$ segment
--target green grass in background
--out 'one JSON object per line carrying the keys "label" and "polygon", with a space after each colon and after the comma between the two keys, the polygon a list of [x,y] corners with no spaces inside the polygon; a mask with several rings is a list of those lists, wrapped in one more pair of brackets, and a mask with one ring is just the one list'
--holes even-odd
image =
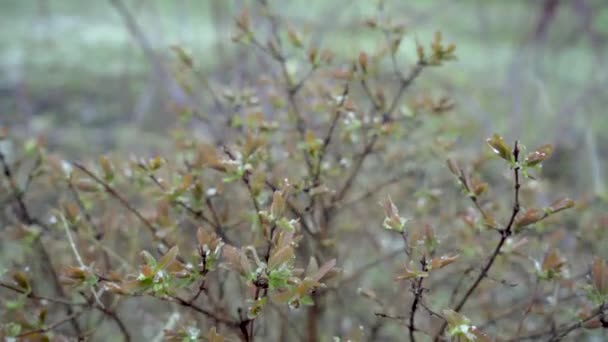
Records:
{"label": "green grass in background", "polygon": [[[428,41],[436,30],[443,31],[446,40],[457,43],[459,60],[446,66],[423,81],[418,87],[438,89],[454,98],[458,106],[455,114],[470,124],[462,143],[475,141],[495,131],[534,143],[558,139],[575,149],[585,145],[585,136],[592,133],[598,157],[608,152],[607,98],[600,89],[606,89],[608,76],[603,62],[607,56],[608,26],[608,4],[601,0],[584,2],[592,9],[590,28],[601,40],[594,43],[583,29],[584,19],[573,3],[563,2],[543,44],[532,43],[531,39],[539,14],[540,1],[432,0],[405,1],[387,1],[393,18],[407,23],[410,39],[402,45],[400,63],[405,68],[414,58],[414,39]],[[54,0],[4,0],[0,17],[3,28],[0,32],[0,89],[11,89],[22,84],[29,100],[35,103],[31,116],[25,117],[13,96],[3,96],[0,102],[0,115],[14,122],[26,122],[29,132],[51,132],[55,146],[72,153],[88,153],[123,147],[132,148],[157,146],[168,119],[164,110],[145,96],[158,90],[148,59],[128,33],[120,17],[108,1]],[[231,58],[236,48],[230,41],[232,21],[242,1],[221,2],[193,0],[125,0],[159,54],[167,55],[169,45],[179,44],[191,51],[203,73],[224,79],[232,79],[230,65],[242,62]],[[370,49],[383,39],[358,25],[361,21],[373,15],[376,1],[336,1],[308,0],[283,2],[274,1],[274,7],[293,20],[295,24],[310,30],[314,40],[346,57],[355,57],[361,49]],[[133,141],[133,130],[139,131],[137,141]],[[144,114],[132,115],[136,109]],[[540,128],[544,136],[537,136]]]}

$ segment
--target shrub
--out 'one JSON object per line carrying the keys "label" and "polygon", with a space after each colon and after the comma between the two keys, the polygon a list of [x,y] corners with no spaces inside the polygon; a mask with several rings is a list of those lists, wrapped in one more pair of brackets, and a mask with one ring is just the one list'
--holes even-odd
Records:
{"label": "shrub", "polygon": [[355,53],[351,60],[339,61],[332,51],[313,46],[305,35],[261,1],[259,6],[243,10],[236,18],[234,40],[246,47],[246,54],[262,58],[259,75],[237,86],[207,84],[208,101],[197,102],[195,57],[175,45],[174,76],[191,101],[173,104],[177,122],[170,132],[175,146],[166,155],[125,158],[124,152],[74,162],[48,150],[42,140],[21,140],[6,129],[2,134],[2,241],[3,336],[28,339],[91,338],[117,339],[222,340],[401,340],[404,333],[410,339],[471,341],[544,339],[558,340],[589,329],[607,326],[608,268],[602,259],[572,261],[563,250],[572,236],[564,236],[557,213],[576,206],[570,198],[559,198],[545,206],[533,195],[541,163],[552,154],[550,145],[528,150],[519,142],[507,143],[497,134],[486,140],[495,158],[484,152],[477,158],[453,158],[459,122],[449,114],[454,105],[447,97],[413,96],[406,106],[405,94],[425,71],[455,59],[455,45],[445,43],[438,32],[429,45],[416,41],[417,61],[404,72],[399,54],[406,27],[389,19],[381,5],[377,17],[363,24],[383,40],[377,51]]}

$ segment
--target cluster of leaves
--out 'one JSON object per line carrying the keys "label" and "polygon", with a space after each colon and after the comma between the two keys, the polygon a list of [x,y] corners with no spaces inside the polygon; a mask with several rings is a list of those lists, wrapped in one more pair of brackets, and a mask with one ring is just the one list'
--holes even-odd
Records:
{"label": "cluster of leaves", "polygon": [[[263,72],[232,86],[199,79],[195,57],[175,45],[174,76],[185,92],[202,101],[196,105],[170,104],[178,119],[170,132],[174,145],[166,155],[126,158],[124,151],[76,163],[46,148],[43,139],[22,141],[6,128],[0,137],[2,253],[0,295],[6,299],[1,310],[3,337],[50,339],[65,337],[93,338],[102,333],[126,340],[159,336],[171,341],[278,340],[401,340],[404,330],[410,339],[473,341],[543,339],[555,340],[607,326],[608,267],[601,257],[572,263],[565,246],[571,237],[561,228],[559,212],[576,206],[572,200],[562,197],[543,206],[533,192],[542,163],[552,154],[550,144],[528,152],[518,141],[511,148],[499,134],[488,139],[489,150],[501,159],[508,179],[491,181],[486,164],[495,164],[487,154],[467,163],[451,158],[458,122],[448,113],[456,107],[448,98],[416,93],[412,87],[424,70],[455,60],[456,48],[437,33],[429,45],[415,41],[416,60],[406,69],[402,43],[408,39],[405,25],[390,18],[385,4],[380,0],[377,15],[362,24],[381,41],[374,53],[359,51],[344,61],[282,17],[264,0],[236,15],[234,39],[245,54],[260,57]],[[447,166],[434,171],[424,165],[447,159]],[[198,82],[204,83],[206,97],[199,94]],[[586,271],[571,275],[570,269]]]}

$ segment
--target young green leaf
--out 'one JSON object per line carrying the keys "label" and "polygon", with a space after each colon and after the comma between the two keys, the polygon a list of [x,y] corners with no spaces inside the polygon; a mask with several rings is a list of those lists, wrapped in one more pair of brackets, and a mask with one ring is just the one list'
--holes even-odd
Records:
{"label": "young green leaf", "polygon": [[512,152],[503,139],[500,135],[494,134],[491,138],[487,139],[487,142],[490,146],[495,154],[496,154],[505,160],[510,161],[512,160]]}

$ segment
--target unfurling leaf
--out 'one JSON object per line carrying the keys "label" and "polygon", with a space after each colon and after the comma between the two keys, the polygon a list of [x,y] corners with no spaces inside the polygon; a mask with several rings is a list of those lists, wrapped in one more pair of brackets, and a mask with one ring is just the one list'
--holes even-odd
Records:
{"label": "unfurling leaf", "polygon": [[248,32],[250,29],[250,20],[248,8],[244,7],[242,10],[239,14],[235,21],[238,28],[244,31]]}
{"label": "unfurling leaf", "polygon": [[426,62],[426,58],[424,48],[417,40],[416,43],[416,50],[418,59],[418,63],[424,63]]}
{"label": "unfurling leaf", "polygon": [[285,202],[286,204],[285,198],[283,198],[282,192],[277,190],[273,194],[273,198],[270,209],[270,213],[273,219],[277,219],[281,217],[283,214],[285,207]]}
{"label": "unfurling leaf", "polygon": [[592,318],[593,314],[592,309],[587,306],[585,306],[577,313],[577,317],[579,321],[584,322],[582,326],[586,329],[591,329],[589,330],[601,328],[605,325],[602,322],[601,316],[599,317]]}
{"label": "unfurling leaf", "polygon": [[492,341],[488,335],[479,330],[476,326],[472,325],[470,319],[465,316],[450,309],[444,309],[442,313],[448,324],[448,335],[457,341],[462,341],[471,342],[475,341],[488,342]]}
{"label": "unfurling leaf", "polygon": [[403,232],[405,224],[408,221],[404,218],[399,216],[398,210],[396,206],[393,202],[390,196],[389,196],[381,203],[384,209],[385,217],[383,224],[384,228],[390,230],[394,230],[399,232]]}
{"label": "unfurling leaf", "polygon": [[255,153],[258,149],[264,145],[265,141],[265,140],[262,136],[254,135],[250,133],[247,133],[245,137],[245,141],[242,148],[242,151],[244,158],[247,158]]}
{"label": "unfurling leaf", "polygon": [[443,309],[442,313],[444,317],[450,326],[464,325],[470,323],[470,320],[465,316],[450,309]]}
{"label": "unfurling leaf", "polygon": [[207,340],[210,342],[223,342],[226,340],[225,339],[222,335],[218,333],[215,327],[213,327],[208,331],[207,336]]}
{"label": "unfurling leaf", "polygon": [[459,257],[458,253],[457,255],[449,256],[445,255],[438,258],[433,258],[431,261],[431,270],[440,269],[456,261]]}
{"label": "unfurling leaf", "polygon": [[448,158],[446,164],[447,162],[448,167],[452,174],[453,174],[458,177],[462,176],[461,175],[460,167],[456,161],[450,158]]}
{"label": "unfurling leaf", "polygon": [[312,280],[316,282],[320,281],[323,277],[329,273],[335,267],[336,263],[336,259],[331,259],[320,267],[312,277]]}
{"label": "unfurling leaf", "polygon": [[69,266],[64,269],[62,273],[61,282],[68,285],[79,286],[87,281],[91,275],[89,270],[85,268],[77,266]]}
{"label": "unfurling leaf", "polygon": [[292,246],[288,245],[284,246],[271,255],[268,262],[268,268],[272,270],[273,269],[292,260],[294,257],[294,251]]}
{"label": "unfurling leaf", "polygon": [[360,52],[358,59],[359,65],[360,66],[363,73],[365,73],[367,72],[368,62],[368,55],[364,52]]}
{"label": "unfurling leaf", "polygon": [[177,45],[172,45],[170,48],[176,55],[179,60],[180,63],[185,66],[191,69],[194,65],[193,60],[189,53],[184,50],[181,46]]}
{"label": "unfurling leaf", "polygon": [[235,271],[239,273],[243,276],[249,276],[251,273],[251,265],[245,254],[241,250],[234,247],[230,245],[225,245],[222,249],[222,254],[226,261],[226,266],[231,270]]}
{"label": "unfurling leaf", "polygon": [[288,38],[291,44],[295,47],[301,48],[303,46],[302,41],[299,34],[298,33],[293,27],[289,26],[287,28],[287,32]]}
{"label": "unfurling leaf", "polygon": [[114,168],[111,162],[107,156],[101,156],[99,159],[99,163],[104,174],[104,178],[108,181],[111,181],[114,177]]}
{"label": "unfurling leaf", "polygon": [[527,226],[531,224],[533,224],[541,220],[546,217],[546,214],[542,211],[535,208],[531,208],[526,211],[523,216],[516,220],[515,225],[519,228]]}
{"label": "unfurling leaf", "polygon": [[566,264],[566,260],[554,249],[552,249],[546,254],[542,264],[542,273],[543,277],[549,280],[553,279],[561,274],[563,268]]}
{"label": "unfurling leaf", "polygon": [[526,165],[530,167],[536,166],[545,160],[549,157],[551,153],[553,148],[552,145],[548,144],[540,147],[535,150],[536,151],[531,152],[526,156],[525,161]]}
{"label": "unfurling leaf", "polygon": [[18,285],[21,289],[29,291],[30,289],[30,285],[28,280],[24,272],[19,271],[12,274],[13,281]]}
{"label": "unfurling leaf", "polygon": [[503,139],[500,135],[494,134],[491,138],[487,139],[487,142],[490,146],[495,154],[508,161],[512,161],[512,152]]}
{"label": "unfurling leaf", "polygon": [[406,280],[410,279],[426,277],[428,276],[428,272],[416,270],[413,261],[410,261],[409,265],[405,267],[404,272],[398,274],[395,278],[395,280]]}
{"label": "unfurling leaf", "polygon": [[94,182],[86,179],[82,179],[72,182],[76,189],[77,189],[84,192],[97,192],[99,189],[98,185]]}
{"label": "unfurling leaf", "polygon": [[595,257],[593,262],[591,271],[593,287],[597,290],[599,294],[604,295],[608,295],[608,266],[605,260],[598,258],[600,257]]}
{"label": "unfurling leaf", "polygon": [[147,251],[146,250],[142,250],[140,253],[146,264],[147,265],[151,267],[156,267],[157,263],[155,258]]}
{"label": "unfurling leaf", "polygon": [[317,48],[313,47],[312,47],[308,50],[307,55],[309,63],[316,67],[317,64],[317,60],[318,52]]}
{"label": "unfurling leaf", "polygon": [[178,254],[179,250],[177,246],[173,246],[168,252],[159,259],[156,268],[159,270],[164,269],[175,260]]}
{"label": "unfurling leaf", "polygon": [[165,165],[166,163],[165,159],[160,156],[156,156],[148,161],[148,165],[147,166],[150,171],[155,171],[159,169]]}
{"label": "unfurling leaf", "polygon": [[471,189],[474,195],[478,197],[485,193],[488,187],[488,184],[484,182],[482,182],[476,179],[475,178],[472,182],[472,189]]}
{"label": "unfurling leaf", "polygon": [[574,207],[575,203],[574,201],[569,198],[562,198],[555,201],[549,206],[548,210],[552,213],[556,213],[560,211],[568,209]]}
{"label": "unfurling leaf", "polygon": [[222,243],[222,239],[218,237],[216,233],[211,231],[208,231],[201,227],[197,228],[197,240],[200,247],[202,248],[206,245],[209,250],[214,250]]}

